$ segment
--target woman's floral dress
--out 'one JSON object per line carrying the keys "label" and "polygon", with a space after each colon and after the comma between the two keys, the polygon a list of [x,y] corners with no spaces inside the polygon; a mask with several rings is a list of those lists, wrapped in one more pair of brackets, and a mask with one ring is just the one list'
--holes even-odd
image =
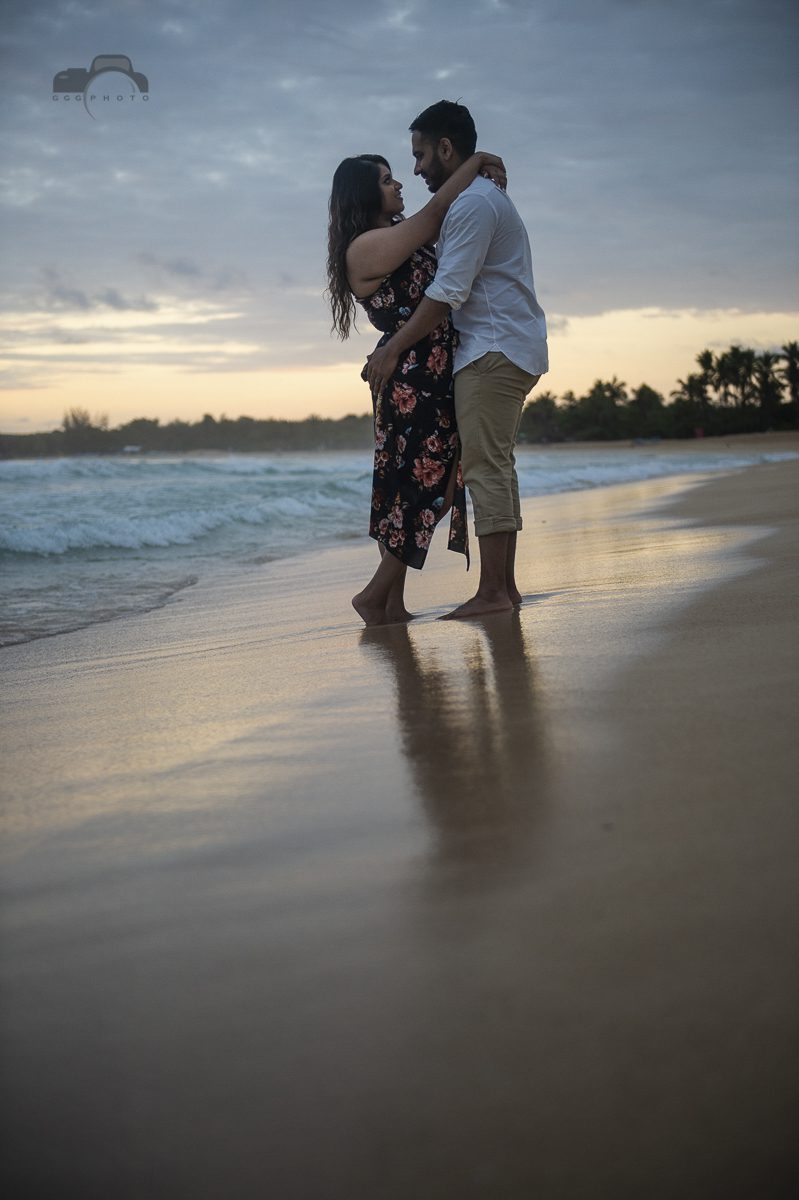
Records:
{"label": "woman's floral dress", "polygon": [[[403,354],[375,409],[375,450],[370,533],[406,565],[422,569],[455,463],[457,476],[450,519],[448,548],[465,554],[468,568],[469,558],[465,492],[459,462],[459,445],[455,417],[452,371],[457,334],[448,316],[445,322]],[[435,274],[438,262],[431,246],[419,248],[367,298],[360,301],[371,323],[383,333],[377,347],[382,346],[408,320]],[[361,376],[366,380],[366,365]]]}

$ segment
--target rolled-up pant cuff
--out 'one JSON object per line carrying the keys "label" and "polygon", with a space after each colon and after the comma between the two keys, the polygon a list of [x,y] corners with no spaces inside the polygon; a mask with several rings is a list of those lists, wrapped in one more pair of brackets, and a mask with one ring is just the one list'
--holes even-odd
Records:
{"label": "rolled-up pant cuff", "polygon": [[519,532],[522,528],[522,519],[512,516],[507,517],[495,517],[475,518],[474,525],[475,533],[478,538],[495,533],[504,532]]}

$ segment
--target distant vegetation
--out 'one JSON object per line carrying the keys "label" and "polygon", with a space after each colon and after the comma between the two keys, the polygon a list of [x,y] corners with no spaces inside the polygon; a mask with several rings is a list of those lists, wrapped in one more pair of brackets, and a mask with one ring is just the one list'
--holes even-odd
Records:
{"label": "distant vegetation", "polygon": [[119,453],[129,449],[166,452],[208,450],[245,452],[250,451],[309,451],[369,448],[373,443],[373,419],[371,414],[333,419],[312,417],[299,421],[269,419],[259,420],[245,416],[233,420],[223,416],[217,419],[207,413],[199,422],[174,421],[162,426],[158,419],[139,418],[113,429],[109,429],[107,416],[92,418],[86,409],[72,408],[64,417],[61,429],[46,433],[18,435],[0,434],[0,457]]}
{"label": "distant vegetation", "polygon": [[668,438],[686,438],[799,428],[799,343],[791,342],[782,347],[781,353],[760,352],[734,345],[717,356],[705,349],[695,359],[698,370],[679,380],[668,401],[645,383],[632,391],[614,377],[609,383],[598,379],[585,396],[568,392],[558,399],[550,392],[533,393],[523,412],[519,440],[531,442]]}
{"label": "distant vegetation", "polygon": [[[632,391],[614,377],[609,383],[598,379],[583,397],[568,392],[558,399],[551,391],[533,392],[523,412],[518,440],[530,443],[594,440],[681,438],[799,428],[799,342],[789,342],[777,353],[756,351],[735,345],[717,355],[705,349],[695,359],[698,370],[678,381],[668,400],[645,383]],[[351,415],[337,420],[312,417],[298,421],[204,416],[199,422],[174,421],[162,426],[158,419],[139,418],[111,430],[106,416],[92,418],[85,409],[74,408],[65,414],[61,429],[50,432],[20,435],[0,434],[0,458],[121,452],[131,448],[143,451],[302,451],[364,449],[372,445],[372,415]]]}

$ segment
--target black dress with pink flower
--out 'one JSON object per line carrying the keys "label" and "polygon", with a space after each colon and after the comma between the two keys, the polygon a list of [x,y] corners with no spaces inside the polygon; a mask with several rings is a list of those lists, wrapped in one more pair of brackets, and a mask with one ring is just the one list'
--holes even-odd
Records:
{"label": "black dress with pink flower", "polygon": [[[450,518],[448,548],[465,554],[468,568],[469,557],[465,491],[459,464],[459,445],[455,417],[452,371],[457,335],[450,318],[403,354],[375,409],[375,452],[370,533],[407,566],[422,569],[454,468],[458,471]],[[425,246],[418,249],[367,298],[361,301],[371,323],[383,333],[377,347],[382,346],[408,320],[435,274],[438,261],[432,248]],[[366,365],[361,376],[366,379]]]}

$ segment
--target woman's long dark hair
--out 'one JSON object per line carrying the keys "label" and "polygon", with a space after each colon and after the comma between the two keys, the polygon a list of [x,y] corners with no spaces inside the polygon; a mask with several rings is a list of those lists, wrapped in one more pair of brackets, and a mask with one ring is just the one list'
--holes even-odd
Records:
{"label": "woman's long dark hair", "polygon": [[368,229],[374,228],[382,210],[382,201],[377,164],[390,168],[384,157],[377,155],[361,155],[343,160],[334,173],[329,204],[328,250],[327,269],[328,284],[327,293],[333,317],[331,332],[335,330],[342,341],[348,338],[356,310],[347,277],[346,252],[352,240]]}

